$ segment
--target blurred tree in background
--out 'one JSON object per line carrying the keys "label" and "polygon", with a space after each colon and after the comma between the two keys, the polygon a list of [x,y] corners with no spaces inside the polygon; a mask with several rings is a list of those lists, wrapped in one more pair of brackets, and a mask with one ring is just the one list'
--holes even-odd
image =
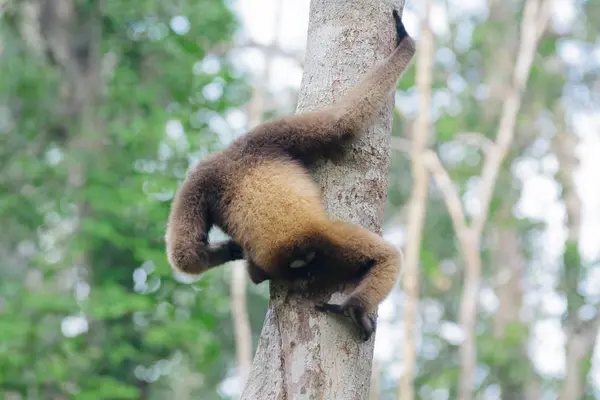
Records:
{"label": "blurred tree in background", "polygon": [[202,389],[202,398],[217,398],[216,387],[231,366],[233,354],[226,281],[216,274],[191,286],[174,280],[165,259],[163,235],[170,199],[190,162],[221,146],[211,127],[246,101],[248,90],[224,57],[207,56],[211,48],[230,39],[237,24],[231,11],[220,1],[113,1],[109,2],[48,0],[3,3],[0,45],[1,212],[3,230],[0,236],[0,386],[5,393],[30,398],[186,398]]}
{"label": "blurred tree in background", "polygon": [[[597,23],[599,2],[590,0],[567,2],[538,2],[552,11],[549,27],[541,35],[516,120],[514,140],[498,175],[487,222],[479,248],[482,259],[481,289],[477,297],[479,308],[475,327],[477,363],[473,379],[474,398],[497,399],[555,399],[585,399],[600,398],[600,389],[589,374],[600,320],[600,295],[597,260],[600,249],[589,237],[587,246],[580,244],[582,193],[592,193],[587,199],[589,222],[600,223],[594,209],[600,204],[600,197],[585,188],[600,176],[596,169],[575,188],[574,177],[582,149],[576,146],[579,138],[598,147],[600,136],[598,84],[600,69]],[[519,24],[527,0],[510,3],[491,0],[475,5],[435,2],[438,11],[429,20],[437,35],[432,90],[433,134],[431,144],[449,173],[469,221],[475,220],[483,205],[477,200],[485,157],[498,133],[504,106],[510,91],[519,47],[523,39]],[[458,323],[459,302],[465,287],[465,264],[441,190],[432,178],[420,260],[421,285],[416,398],[460,398],[457,385],[461,368],[458,349],[465,335]],[[408,219],[406,206],[412,188],[408,160],[399,152],[393,166],[387,220],[403,226]],[[403,117],[396,135],[411,138],[416,110],[416,94],[405,80],[408,92],[399,97],[398,108]],[[397,377],[383,367],[382,399],[396,398]],[[394,331],[401,328],[403,292],[396,302],[400,309],[392,318]],[[563,336],[567,342],[566,359],[550,345]],[[424,6],[414,2],[407,3],[417,15],[422,15]],[[394,357],[391,364],[402,365],[402,357]],[[566,208],[566,220],[561,215],[563,201]],[[586,247],[586,263],[580,260]]]}
{"label": "blurred tree in background", "polygon": [[[0,399],[236,399],[240,388],[230,307],[230,266],[214,270],[192,283],[170,273],[164,252],[164,229],[170,201],[189,164],[222,147],[252,122],[244,114],[251,92],[244,72],[233,63],[243,57],[235,48],[234,34],[240,27],[229,2],[222,0],[139,1],[45,0],[0,0],[0,331]],[[600,310],[599,192],[600,101],[600,0],[566,0],[552,2],[550,23],[540,39],[515,124],[515,136],[498,175],[480,245],[481,277],[475,328],[477,356],[473,385],[475,399],[600,399],[600,363],[596,360]],[[521,40],[519,25],[526,1],[485,0],[473,3],[431,0],[430,23],[434,37],[430,131],[426,147],[438,155],[460,197],[468,223],[481,205],[475,200],[486,151],[496,136]],[[419,261],[419,299],[415,315],[415,399],[457,399],[461,367],[458,349],[464,337],[459,326],[459,305],[463,296],[465,263],[440,186],[430,176]],[[381,311],[376,348],[377,365],[372,398],[397,399],[403,360],[405,294],[400,284]],[[241,46],[262,50],[273,62],[252,86],[261,86],[261,113],[267,117],[292,112],[294,85],[275,55],[302,60],[278,41],[266,46],[248,39]],[[392,242],[404,247],[412,183],[410,156],[393,149],[384,229]],[[411,142],[418,109],[414,62],[398,86],[394,138]],[[247,291],[253,344],[259,335],[266,308],[265,285]],[[418,41],[422,2],[407,0],[405,11],[408,30]],[[266,83],[278,68],[288,86]],[[298,28],[286,19],[276,36]],[[252,7],[266,10],[274,1],[254,0]]]}

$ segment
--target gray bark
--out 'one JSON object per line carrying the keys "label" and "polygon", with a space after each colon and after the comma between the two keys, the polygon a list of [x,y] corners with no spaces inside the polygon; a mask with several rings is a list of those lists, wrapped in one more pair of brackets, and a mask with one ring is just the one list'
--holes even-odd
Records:
{"label": "gray bark", "polygon": [[[342,290],[335,293],[313,293],[273,283],[271,287],[271,299],[250,375],[241,399],[295,399],[366,399],[369,391],[374,338],[365,343],[360,342],[354,329],[345,321],[323,313],[316,312],[314,306],[317,301],[330,299],[337,302],[343,298]],[[319,108],[337,101],[373,64],[387,56],[395,46],[395,31],[391,13],[394,6],[401,12],[404,1],[356,0],[311,0],[305,68],[297,112]],[[364,137],[355,144],[347,156],[338,162],[321,165],[314,171],[316,182],[322,187],[326,208],[330,214],[364,226],[380,234],[387,191],[387,174],[389,162],[389,145],[392,122],[393,97],[388,102]]]}

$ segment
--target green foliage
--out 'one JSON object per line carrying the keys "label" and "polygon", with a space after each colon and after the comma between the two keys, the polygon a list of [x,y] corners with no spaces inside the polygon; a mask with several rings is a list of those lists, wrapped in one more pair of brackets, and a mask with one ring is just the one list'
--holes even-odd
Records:
{"label": "green foliage", "polygon": [[124,384],[118,380],[108,376],[95,376],[86,382],[86,386],[82,390],[77,393],[77,399],[88,399],[90,400],[100,398],[123,399],[138,399],[140,395],[138,389],[132,386]]}
{"label": "green foliage", "polygon": [[[218,334],[220,320],[228,320],[228,308],[214,307],[227,299],[227,292],[216,274],[209,274],[191,288],[174,280],[164,253],[164,228],[170,200],[187,167],[189,150],[214,148],[219,141],[208,128],[208,117],[198,121],[197,115],[217,115],[246,102],[249,93],[226,60],[211,56],[218,67],[206,72],[200,67],[211,46],[229,40],[237,24],[224,2],[208,0],[180,1],[176,4],[154,1],[112,1],[104,4],[100,15],[94,10],[95,2],[79,1],[77,11],[80,20],[102,24],[100,54],[110,69],[92,116],[94,124],[84,123],[87,114],[74,110],[68,98],[70,79],[60,63],[35,50],[19,30],[22,14],[11,9],[6,16],[12,23],[0,26],[2,53],[0,60],[0,109],[9,111],[9,135],[3,135],[0,151],[0,191],[0,213],[3,223],[0,250],[31,247],[32,251],[0,262],[0,305],[11,305],[0,312],[0,386],[33,398],[41,391],[49,395],[87,399],[139,399],[146,387],[169,388],[168,371],[150,379],[135,373],[137,367],[149,368],[182,353],[195,370],[213,370],[204,381],[203,391],[211,393],[224,374],[231,351],[230,337]],[[83,261],[86,285],[75,284],[66,272]],[[180,121],[185,136],[177,138],[165,133],[167,121]],[[68,334],[72,317],[86,317],[87,330]],[[221,96],[207,98],[202,93],[209,83],[223,88]],[[92,151],[74,147],[78,137],[96,140]],[[82,188],[71,184],[74,168],[81,168],[84,181]],[[84,209],[83,219],[65,230],[78,212]],[[31,286],[33,276],[28,271],[37,271],[41,276],[39,284]],[[175,31],[177,20],[184,29]]]}
{"label": "green foliage", "polygon": [[407,91],[413,87],[414,87],[414,82],[416,71],[415,64],[411,63],[403,73],[403,79],[399,80],[397,85],[397,89],[401,91]]}
{"label": "green foliage", "polygon": [[441,142],[446,142],[451,140],[457,132],[461,131],[462,127],[462,120],[461,116],[455,116],[448,114],[444,114],[437,120],[436,129],[437,139]]}
{"label": "green foliage", "polygon": [[[101,26],[99,45],[103,80],[91,111],[72,99],[72,82],[83,82],[51,54],[45,33],[36,40],[23,25],[22,2],[9,1],[0,14],[0,234],[0,397],[9,391],[30,399],[176,399],[181,381],[191,384],[186,397],[210,400],[223,399],[216,387],[235,365],[226,267],[209,272],[191,285],[174,279],[164,253],[164,229],[171,199],[190,162],[222,146],[211,126],[211,118],[219,118],[248,101],[249,89],[225,57],[213,55],[211,47],[230,41],[237,24],[225,0],[135,1],[106,1],[76,0],[76,13],[83,26],[71,33],[72,43],[90,45],[85,26]],[[433,126],[430,147],[440,154],[461,200],[473,195],[485,153],[473,146],[460,146],[458,132],[476,132],[494,141],[503,104],[502,89],[510,83],[510,72],[497,69],[513,67],[523,2],[495,2],[493,14],[473,16],[470,11],[448,9],[450,34],[436,36],[437,53],[433,79]],[[582,71],[557,61],[557,52],[568,34],[547,31],[539,45],[517,120],[517,137],[499,174],[481,247],[483,286],[498,288],[500,271],[496,233],[513,233],[523,262],[523,280],[538,274],[539,238],[545,224],[513,215],[523,187],[510,168],[527,153],[534,137],[547,134],[538,124],[541,115],[552,114],[571,80],[590,87],[597,81],[597,67]],[[457,320],[463,285],[464,260],[444,200],[432,178],[420,255],[421,329],[416,387],[419,398],[457,397],[459,366],[457,343],[446,337],[444,325]],[[553,378],[537,376],[525,349],[531,335],[529,323],[519,320],[508,321],[501,336],[493,330],[498,311],[481,310],[477,316],[478,367],[485,374],[477,393],[498,385],[503,393],[520,393],[529,382],[543,378],[546,395],[554,393],[560,385]],[[582,262],[577,242],[567,241],[558,286],[568,299],[567,321],[575,320],[585,299],[576,289],[592,267]],[[404,217],[412,186],[409,159],[393,151],[385,216]],[[577,21],[569,40],[590,46],[597,40],[598,0],[577,1]],[[259,335],[266,301],[264,286],[250,289],[249,310],[254,339]],[[404,97],[415,97],[416,62],[412,63],[397,86]],[[386,367],[381,399],[396,398],[397,380]],[[414,121],[404,117],[394,120],[394,136],[410,136]],[[488,102],[490,79],[497,83],[495,98]],[[591,367],[591,357],[582,361],[585,374]],[[457,76],[460,89],[451,84]]]}

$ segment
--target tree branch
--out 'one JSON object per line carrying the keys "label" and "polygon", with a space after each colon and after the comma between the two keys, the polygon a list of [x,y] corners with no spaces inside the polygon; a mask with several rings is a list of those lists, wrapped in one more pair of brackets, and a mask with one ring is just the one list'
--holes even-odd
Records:
{"label": "tree branch", "polygon": [[474,132],[462,132],[454,135],[453,139],[467,145],[471,146],[475,146],[482,150],[484,153],[488,153],[494,144],[495,143],[480,133]]}
{"label": "tree branch", "polygon": [[466,221],[463,205],[458,192],[454,184],[447,171],[443,166],[437,154],[433,151],[427,151],[424,156],[424,161],[428,167],[441,191],[455,230],[460,241],[464,242],[469,233],[469,228]]}
{"label": "tree branch", "polygon": [[[432,150],[425,150],[423,154],[423,161],[432,175],[442,193],[443,197],[445,203],[452,221],[454,229],[459,239],[466,237],[468,233],[468,224],[467,226],[465,215],[460,197],[446,169],[445,169],[436,153]],[[410,141],[398,138],[392,138],[391,147],[410,156]]]}
{"label": "tree branch", "polygon": [[473,219],[471,225],[475,235],[480,235],[488,216],[490,203],[499,170],[514,137],[516,121],[520,107],[522,93],[525,88],[535,53],[540,39],[539,32],[544,30],[548,19],[537,14],[541,4],[543,10],[548,0],[526,0],[521,27],[521,38],[516,62],[512,78],[512,83],[505,100],[496,139],[494,144],[487,153],[482,172],[478,195],[481,211]]}

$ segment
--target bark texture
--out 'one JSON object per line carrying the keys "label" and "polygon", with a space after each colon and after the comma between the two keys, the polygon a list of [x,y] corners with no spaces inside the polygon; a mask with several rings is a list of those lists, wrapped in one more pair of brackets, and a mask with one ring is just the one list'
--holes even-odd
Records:
{"label": "bark texture", "polygon": [[405,295],[404,314],[405,339],[403,345],[403,374],[400,381],[398,398],[402,400],[411,400],[415,399],[414,380],[417,358],[415,339],[418,313],[419,291],[419,265],[423,226],[425,221],[429,180],[429,174],[423,159],[423,153],[426,148],[429,136],[433,63],[434,42],[433,33],[429,25],[429,19],[431,7],[431,0],[425,0],[422,5],[424,10],[421,26],[421,31],[416,66],[416,80],[419,97],[418,103],[419,109],[414,125],[411,153],[411,167],[413,188],[409,202],[408,211],[407,241],[405,253],[405,270],[402,282]]}
{"label": "bark texture", "polygon": [[380,400],[381,394],[381,381],[382,367],[381,362],[377,361],[377,359],[374,359],[372,367],[371,382],[370,387],[368,400]]}
{"label": "bark texture", "polygon": [[[341,301],[344,287],[335,293],[313,293],[273,283],[271,287],[271,299],[249,379],[242,395],[242,399],[279,399],[283,400],[326,399],[362,400],[368,397],[374,336],[367,343],[360,342],[354,329],[345,321],[315,310],[315,302],[322,300]],[[315,109],[337,101],[372,65],[389,54],[395,46],[395,32],[392,13],[394,7],[402,11],[403,1],[357,0],[312,0],[310,11],[305,69],[297,108],[298,112]],[[368,131],[339,162],[320,165],[314,172],[315,179],[322,188],[327,211],[331,214],[362,225],[380,234],[387,189],[387,174],[389,163],[389,144],[392,121],[393,99],[390,95],[389,104],[382,110]]]}

